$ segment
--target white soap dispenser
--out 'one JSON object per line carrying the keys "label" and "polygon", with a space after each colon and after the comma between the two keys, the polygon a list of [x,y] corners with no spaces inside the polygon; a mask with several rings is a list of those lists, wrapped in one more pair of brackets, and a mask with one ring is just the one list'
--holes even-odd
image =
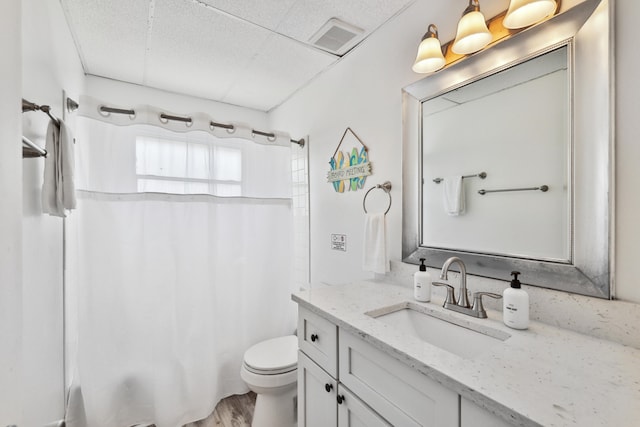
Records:
{"label": "white soap dispenser", "polygon": [[521,288],[521,284],[517,276],[521,273],[513,270],[510,274],[514,277],[510,284],[510,288],[505,289],[503,296],[503,321],[506,326],[516,329],[527,329],[529,325],[529,297],[526,291]]}
{"label": "white soap dispenser", "polygon": [[426,271],[426,267],[424,264],[426,258],[420,258],[421,264],[418,271],[414,273],[414,297],[417,301],[424,302],[429,302],[431,297],[431,277],[430,273]]}

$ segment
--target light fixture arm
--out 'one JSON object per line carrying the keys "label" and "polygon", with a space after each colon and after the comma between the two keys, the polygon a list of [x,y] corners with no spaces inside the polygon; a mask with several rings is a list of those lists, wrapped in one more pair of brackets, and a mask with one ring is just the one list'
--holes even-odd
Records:
{"label": "light fixture arm", "polygon": [[430,24],[427,31],[423,37],[422,40],[424,40],[428,38],[439,38],[438,35],[438,29],[436,25],[434,24]]}
{"label": "light fixture arm", "polygon": [[480,7],[479,0],[469,0],[469,4],[468,6],[463,12],[462,16],[466,15],[467,13],[474,12],[478,12],[480,11]]}

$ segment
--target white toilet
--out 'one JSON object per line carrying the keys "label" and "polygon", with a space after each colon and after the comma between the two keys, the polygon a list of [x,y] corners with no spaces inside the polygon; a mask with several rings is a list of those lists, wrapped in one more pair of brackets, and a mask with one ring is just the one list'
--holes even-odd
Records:
{"label": "white toilet", "polygon": [[257,394],[254,416],[251,427],[296,427],[297,401],[297,360],[298,343],[296,335],[291,335],[267,340],[254,345],[245,352],[243,364],[241,371],[241,377],[247,384],[249,388]]}

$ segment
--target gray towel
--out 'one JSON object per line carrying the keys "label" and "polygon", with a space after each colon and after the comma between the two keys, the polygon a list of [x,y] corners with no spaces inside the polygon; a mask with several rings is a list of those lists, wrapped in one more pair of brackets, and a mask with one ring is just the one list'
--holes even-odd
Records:
{"label": "gray towel", "polygon": [[74,178],[74,139],[67,125],[61,120],[57,123],[51,120],[47,129],[46,144],[47,156],[45,160],[43,185],[42,190],[42,202],[43,212],[52,215],[62,217],[66,216],[65,208],[69,210],[76,208],[76,202]]}

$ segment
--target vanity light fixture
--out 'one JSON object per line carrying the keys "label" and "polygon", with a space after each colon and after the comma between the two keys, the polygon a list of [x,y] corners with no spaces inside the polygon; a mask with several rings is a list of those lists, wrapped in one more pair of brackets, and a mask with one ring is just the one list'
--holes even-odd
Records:
{"label": "vanity light fixture", "polygon": [[530,26],[554,14],[556,10],[557,5],[555,0],[511,0],[509,7],[503,22],[503,27],[510,29],[516,29]]}
{"label": "vanity light fixture", "polygon": [[443,55],[441,44],[438,37],[438,32],[437,28],[434,24],[430,24],[419,45],[416,59],[412,69],[415,73],[429,73],[434,72],[442,68],[445,64],[445,59]]}
{"label": "vanity light fixture", "polygon": [[469,5],[463,13],[462,17],[458,23],[456,38],[452,46],[452,51],[457,54],[465,55],[479,51],[490,43],[493,37],[487,26],[484,16],[480,11],[479,0],[469,0]]}

